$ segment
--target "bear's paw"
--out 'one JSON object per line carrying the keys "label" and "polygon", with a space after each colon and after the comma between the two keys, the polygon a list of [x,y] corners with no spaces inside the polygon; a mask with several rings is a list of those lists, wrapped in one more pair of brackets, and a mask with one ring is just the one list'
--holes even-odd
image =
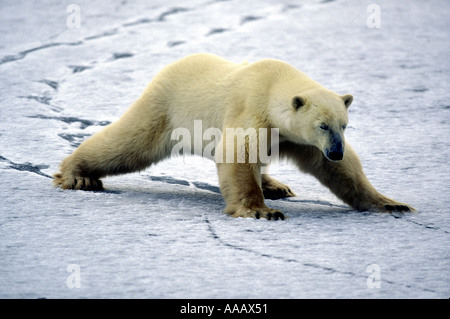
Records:
{"label": "bear's paw", "polygon": [[387,212],[415,212],[416,210],[412,207],[406,204],[386,204],[385,203],[384,208]]}
{"label": "bear's paw", "polygon": [[61,174],[55,174],[53,183],[54,185],[63,189],[83,190],[88,191],[99,191],[104,190],[103,185],[101,180],[95,178],[78,176],[65,177]]}
{"label": "bear's paw", "polygon": [[289,197],[294,197],[296,196],[294,192],[286,185],[279,182],[275,180],[271,179],[269,183],[263,183],[262,187],[264,198],[274,200]]}
{"label": "bear's paw", "polygon": [[249,208],[242,207],[231,213],[229,213],[229,215],[236,218],[238,217],[249,218],[253,218],[257,219],[264,218],[268,220],[284,220],[285,218],[284,214],[281,211],[273,209],[267,207]]}

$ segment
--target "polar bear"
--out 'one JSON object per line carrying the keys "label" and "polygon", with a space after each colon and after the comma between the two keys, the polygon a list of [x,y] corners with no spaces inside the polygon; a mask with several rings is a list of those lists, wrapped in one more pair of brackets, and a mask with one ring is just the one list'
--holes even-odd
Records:
{"label": "polar bear", "polygon": [[[210,54],[202,53],[186,57],[169,65],[157,74],[137,101],[125,112],[121,118],[86,140],[69,156],[60,165],[61,172],[54,175],[54,184],[64,189],[103,190],[101,178],[109,175],[122,174],[142,170],[172,155],[172,149],[177,141],[172,138],[173,129],[184,128],[193,133],[193,122],[201,120],[204,128],[219,128],[222,134],[216,148],[225,148],[228,128],[277,128],[279,135],[277,147],[281,157],[291,159],[300,170],[313,175],[339,198],[356,210],[393,211],[414,211],[413,207],[393,200],[377,192],[365,176],[359,159],[349,144],[345,142],[344,132],[348,122],[347,110],[354,98],[349,94],[339,95],[327,89],[287,63],[272,59],[266,59],[253,63],[234,63]],[[265,164],[258,160],[251,162],[246,155],[244,162],[216,161],[221,192],[226,203],[225,212],[231,216],[273,219],[284,219],[283,212],[267,207],[264,198],[276,199],[295,195],[289,187],[275,180],[260,170]],[[248,136],[241,141],[247,156],[251,146]],[[238,139],[229,136],[228,143]]]}

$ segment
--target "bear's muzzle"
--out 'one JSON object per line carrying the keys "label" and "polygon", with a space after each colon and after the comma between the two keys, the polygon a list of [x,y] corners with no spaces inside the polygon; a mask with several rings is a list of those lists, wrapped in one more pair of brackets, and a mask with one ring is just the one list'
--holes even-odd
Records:
{"label": "bear's muzzle", "polygon": [[324,152],[326,157],[330,160],[333,161],[339,161],[343,159],[344,153],[344,143],[341,136],[337,135],[332,135],[331,140],[331,147]]}

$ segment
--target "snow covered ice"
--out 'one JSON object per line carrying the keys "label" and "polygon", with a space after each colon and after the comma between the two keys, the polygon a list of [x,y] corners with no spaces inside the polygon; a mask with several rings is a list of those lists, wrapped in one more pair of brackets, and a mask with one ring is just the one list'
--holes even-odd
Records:
{"label": "snow covered ice", "polygon": [[[450,297],[449,214],[450,100],[449,1],[216,1],[206,0],[180,1],[26,1],[4,0],[0,7],[0,298],[446,298]],[[267,201],[269,206],[282,210],[290,219],[274,222],[229,217],[222,213],[225,204],[220,194],[214,162],[197,157],[174,158],[139,173],[104,179],[105,192],[64,191],[51,186],[51,177],[60,162],[86,138],[121,116],[162,66],[196,52],[210,52],[235,61],[277,58],[288,62],[337,93],[352,93],[355,99],[349,110],[350,123],[345,136],[361,158],[367,177],[380,192],[418,208],[418,214],[361,213],[351,210],[311,177],[301,173],[290,163],[282,162],[271,166],[271,175],[290,186],[298,196],[287,200]],[[76,21],[70,19],[69,4],[77,4],[80,10],[79,28],[71,28]],[[371,19],[373,2],[379,10],[378,20]]]}

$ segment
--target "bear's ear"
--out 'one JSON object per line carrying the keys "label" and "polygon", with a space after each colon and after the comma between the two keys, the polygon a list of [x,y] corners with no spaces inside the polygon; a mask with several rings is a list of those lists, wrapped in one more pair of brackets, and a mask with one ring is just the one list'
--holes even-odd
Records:
{"label": "bear's ear", "polygon": [[351,104],[353,100],[353,96],[350,94],[344,94],[346,95],[342,95],[341,98],[342,98],[347,109],[348,109]]}
{"label": "bear's ear", "polygon": [[294,109],[298,110],[300,108],[305,105],[305,101],[302,97],[298,96],[295,96],[292,100],[292,105],[294,108]]}

